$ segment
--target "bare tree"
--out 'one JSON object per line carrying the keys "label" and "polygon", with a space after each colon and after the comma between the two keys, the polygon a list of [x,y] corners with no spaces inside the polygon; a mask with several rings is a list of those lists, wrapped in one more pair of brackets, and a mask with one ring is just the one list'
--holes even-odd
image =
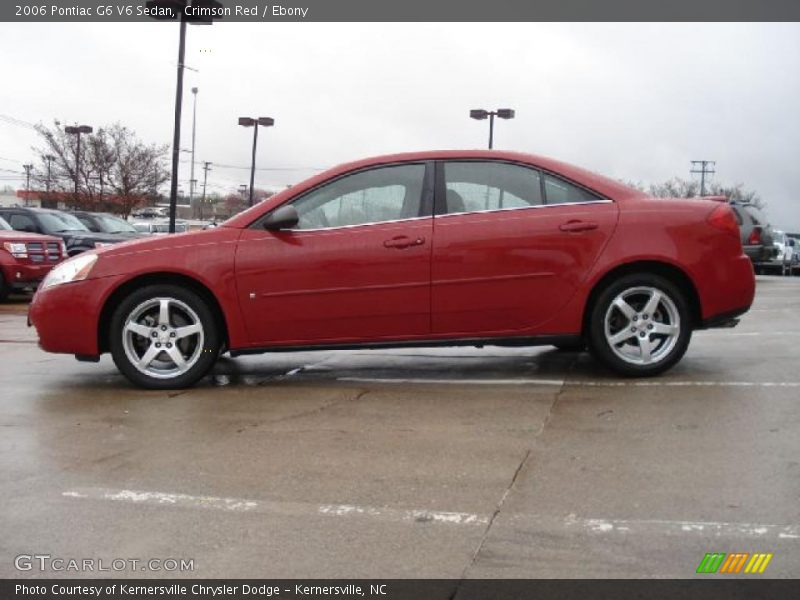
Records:
{"label": "bare tree", "polygon": [[[647,186],[640,183],[625,182],[630,186],[643,191],[655,197],[672,198],[690,198],[699,197],[700,187],[699,182],[676,177],[664,182]],[[764,208],[765,203],[756,192],[745,188],[744,184],[726,185],[713,182],[707,184],[707,195],[718,196],[726,196],[728,200],[753,204],[760,208]]]}
{"label": "bare tree", "polygon": [[[37,126],[37,130],[43,139],[43,146],[34,149],[39,158],[40,166],[35,172],[34,181],[39,188],[52,191],[49,199],[63,200],[71,207],[92,210],[110,210],[127,216],[132,209],[153,195],[158,186],[169,180],[170,172],[161,165],[167,153],[167,146],[144,143],[138,139],[133,131],[119,123],[100,128],[93,133],[82,136],[80,160],[77,160],[77,141],[75,136],[66,134],[57,120],[53,127]],[[74,194],[74,183],[76,175],[76,163],[78,163],[78,195]]]}

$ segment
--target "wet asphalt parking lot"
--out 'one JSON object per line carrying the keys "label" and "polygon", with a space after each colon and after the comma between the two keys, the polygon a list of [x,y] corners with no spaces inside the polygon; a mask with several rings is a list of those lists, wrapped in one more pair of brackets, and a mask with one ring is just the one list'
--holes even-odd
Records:
{"label": "wet asphalt parking lot", "polygon": [[184,573],[123,570],[99,575],[296,578],[357,577],[517,578],[550,577],[691,577],[706,552],[768,552],[774,555],[763,577],[800,577],[800,279],[759,276],[755,304],[736,329],[697,332],[682,363],[657,379],[625,380],[609,375],[584,354],[559,353],[550,348],[458,348],[272,354],[221,360],[213,378],[180,393],[134,390],[117,372],[108,355],[98,364],[77,363],[71,356],[48,355],[37,348],[35,331],[26,327],[24,301],[0,306],[0,577],[92,576],[88,573],[16,570],[14,563],[19,554],[45,554],[66,559],[194,559],[194,571]]}

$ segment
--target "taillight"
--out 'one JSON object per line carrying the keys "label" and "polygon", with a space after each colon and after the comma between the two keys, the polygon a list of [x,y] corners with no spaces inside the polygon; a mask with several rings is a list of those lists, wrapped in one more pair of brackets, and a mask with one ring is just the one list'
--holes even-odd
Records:
{"label": "taillight", "polygon": [[747,241],[747,245],[757,245],[761,243],[761,234],[762,232],[761,227],[754,227],[748,237]]}
{"label": "taillight", "polygon": [[732,209],[726,204],[722,204],[713,210],[707,218],[707,222],[714,227],[722,231],[729,233],[738,238],[739,236],[739,227]]}

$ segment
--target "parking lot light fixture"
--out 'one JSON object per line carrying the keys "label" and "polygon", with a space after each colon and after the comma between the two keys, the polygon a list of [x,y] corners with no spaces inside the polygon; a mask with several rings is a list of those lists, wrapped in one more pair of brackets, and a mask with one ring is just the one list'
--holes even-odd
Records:
{"label": "parking lot light fixture", "polygon": [[79,191],[79,174],[80,160],[81,138],[81,134],[91,134],[93,131],[93,127],[86,125],[81,125],[77,126],[65,126],[65,133],[78,136],[77,137],[75,169],[74,184],[74,193],[77,201]]}
{"label": "parking lot light fixture", "polygon": [[503,108],[492,111],[488,111],[484,109],[474,109],[470,110],[470,118],[477,120],[482,120],[489,119],[489,149],[493,149],[493,138],[494,120],[495,116],[506,120],[515,118],[515,109]]}
{"label": "parking lot light fixture", "polygon": [[269,127],[274,126],[275,120],[270,117],[260,117],[256,118],[246,117],[241,117],[237,120],[239,125],[245,127],[254,127],[252,150],[251,172],[248,205],[252,207],[254,203],[254,177],[256,157],[258,129],[259,125],[263,127]]}
{"label": "parking lot light fixture", "polygon": [[222,4],[214,0],[192,0],[191,4],[192,14],[187,14],[186,8],[190,5],[189,0],[147,0],[145,4],[152,18],[159,20],[173,20],[177,18],[180,23],[174,122],[170,195],[169,226],[169,233],[174,233],[177,204],[177,200],[180,134],[182,101],[183,95],[183,77],[185,50],[186,24],[201,25],[210,25],[212,21],[221,18],[221,12]]}

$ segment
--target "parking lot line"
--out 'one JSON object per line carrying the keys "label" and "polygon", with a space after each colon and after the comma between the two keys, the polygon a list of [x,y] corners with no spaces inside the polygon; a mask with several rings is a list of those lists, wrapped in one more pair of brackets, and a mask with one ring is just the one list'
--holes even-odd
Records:
{"label": "parking lot line", "polygon": [[583,381],[579,380],[569,381],[554,379],[519,378],[513,379],[459,379],[393,378],[340,377],[336,381],[359,383],[394,384],[432,384],[455,385],[531,385],[554,386],[617,387],[763,387],[795,388],[800,386],[800,382],[760,382],[738,381],[680,381],[658,380],[604,381]]}
{"label": "parking lot line", "polygon": [[[348,504],[320,504],[272,501],[121,489],[95,488],[81,488],[62,492],[63,497],[150,506],[192,509],[207,509],[237,513],[266,513],[306,517],[310,515],[351,518],[363,518],[386,521],[413,523],[426,523],[459,526],[487,526],[491,516],[462,512],[363,506]],[[516,513],[508,517],[512,522],[546,530],[557,529],[579,529],[591,534],[696,535],[719,537],[753,537],[784,540],[800,540],[800,525],[787,525],[680,520],[579,518],[574,513],[562,518],[536,514]]]}
{"label": "parking lot line", "polygon": [[121,489],[95,488],[82,488],[63,492],[62,497],[152,506],[197,509],[207,509],[237,513],[269,513],[283,515],[306,517],[311,514],[333,517],[362,517],[389,521],[442,524],[447,525],[487,525],[490,517],[472,513],[415,509],[399,509],[384,507],[374,507],[345,504],[317,504],[297,502],[285,502],[209,496],[198,496],[185,494]]}
{"label": "parking lot line", "polygon": [[787,540],[800,540],[800,525],[787,525],[699,521],[669,520],[646,519],[642,520],[580,518],[572,514],[560,521],[537,515],[518,514],[511,517],[514,521],[532,521],[538,524],[545,524],[549,522],[554,526],[579,529],[596,534],[616,533],[620,534],[671,535],[696,534],[718,537],[760,537]]}

